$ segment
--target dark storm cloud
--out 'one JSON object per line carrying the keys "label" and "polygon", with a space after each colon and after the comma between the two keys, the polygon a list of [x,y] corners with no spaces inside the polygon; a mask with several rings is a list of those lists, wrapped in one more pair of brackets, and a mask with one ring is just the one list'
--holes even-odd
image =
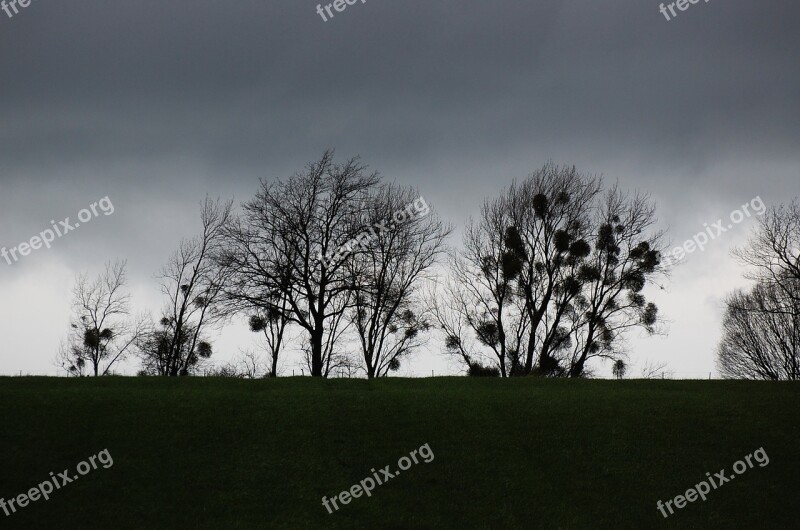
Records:
{"label": "dark storm cloud", "polygon": [[670,162],[687,163],[731,145],[763,146],[778,151],[797,145],[799,70],[795,68],[799,41],[792,24],[800,10],[794,3],[714,2],[697,4],[669,23],[658,13],[656,2],[391,2],[372,0],[353,6],[326,23],[314,12],[314,2],[37,2],[12,19],[0,19],[3,179],[15,179],[15,168],[103,158],[137,160],[189,153],[223,167],[296,166],[295,160],[275,164],[275,157],[307,156],[327,145],[346,145],[363,153],[380,153],[386,162],[444,154],[454,158],[535,144],[586,142],[598,150],[623,149]]}

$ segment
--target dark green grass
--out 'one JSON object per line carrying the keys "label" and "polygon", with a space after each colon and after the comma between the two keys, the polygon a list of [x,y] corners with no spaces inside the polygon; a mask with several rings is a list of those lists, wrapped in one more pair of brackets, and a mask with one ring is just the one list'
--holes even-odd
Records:
{"label": "dark green grass", "polygon": [[[0,528],[62,529],[411,528],[797,528],[795,510],[800,481],[799,433],[800,387],[792,384],[701,381],[574,381],[526,379],[509,380],[457,378],[323,381],[300,378],[253,381],[206,379],[107,378],[98,379],[1,378],[0,389],[2,409],[0,495],[8,500],[61,471],[107,448],[115,460],[112,468],[98,469],[7,518],[0,510]],[[665,520],[656,509],[656,501],[670,499],[721,468],[729,471],[735,461],[763,446],[770,465],[751,469]],[[322,495],[333,497],[387,464],[396,470],[398,459],[428,442],[436,458],[429,464],[420,463],[331,515],[321,506]]]}

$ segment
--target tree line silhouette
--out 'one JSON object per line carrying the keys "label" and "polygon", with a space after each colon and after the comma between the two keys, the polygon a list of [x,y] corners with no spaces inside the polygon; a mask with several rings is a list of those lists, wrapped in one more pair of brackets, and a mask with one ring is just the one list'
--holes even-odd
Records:
{"label": "tree line silhouette", "polygon": [[[446,243],[454,228],[441,220],[415,189],[385,182],[355,157],[338,164],[331,149],[287,179],[262,180],[256,194],[234,213],[233,203],[207,198],[201,205],[199,235],[182,241],[157,275],[164,302],[158,317],[130,315],[125,261],[110,262],[96,279],[78,275],[73,293],[73,315],[70,332],[59,352],[58,363],[72,375],[109,375],[123,358],[138,357],[142,375],[183,376],[207,372],[213,352],[211,332],[235,318],[245,318],[251,331],[263,335],[266,376],[278,376],[278,363],[291,344],[299,349],[311,376],[327,377],[342,369],[371,378],[386,376],[412,360],[414,353],[435,336],[446,353],[473,376],[589,377],[595,360],[610,361],[616,378],[625,375],[626,337],[635,328],[650,334],[665,332],[657,307],[644,293],[667,278],[672,265],[663,260],[666,234],[657,227],[656,204],[647,194],[626,191],[570,167],[548,163],[481,204],[479,213],[464,226],[461,246],[450,248]],[[736,251],[755,283],[750,291],[737,291],[728,297],[718,360],[722,375],[735,378],[796,379],[800,370],[797,357],[800,272],[800,209],[796,202],[767,211],[749,245]],[[257,376],[259,355],[248,351],[238,362],[216,369],[216,375]]]}

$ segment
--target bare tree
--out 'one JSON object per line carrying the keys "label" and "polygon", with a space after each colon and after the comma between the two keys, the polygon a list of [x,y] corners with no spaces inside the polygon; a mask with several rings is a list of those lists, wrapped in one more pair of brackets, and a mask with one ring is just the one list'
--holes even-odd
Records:
{"label": "bare tree", "polygon": [[129,317],[129,295],[126,290],[126,261],[106,262],[104,271],[94,280],[90,280],[87,274],[81,274],[77,276],[73,292],[71,331],[59,354],[59,363],[71,375],[84,375],[87,370],[94,376],[108,375],[114,366],[128,355],[143,331],[143,321],[130,322]]}
{"label": "bare tree", "polygon": [[266,310],[279,308],[276,301],[285,299],[288,303],[289,321],[306,330],[310,369],[313,376],[324,376],[334,364],[334,346],[342,335],[343,315],[349,309],[351,288],[344,261],[327,259],[339,252],[342,245],[358,236],[360,215],[368,193],[379,183],[377,174],[368,172],[356,157],[341,164],[334,163],[332,151],[326,151],[320,159],[288,179],[271,182],[263,181],[256,197],[243,206],[244,214],[227,233],[227,246],[222,265],[231,272],[233,282],[230,291],[253,307]]}
{"label": "bare tree", "polygon": [[746,276],[756,282],[752,290],[735,292],[727,298],[722,340],[718,350],[718,365],[724,377],[733,378],[784,380],[796,380],[800,374],[798,318],[800,318],[800,204],[796,199],[789,204],[770,208],[758,220],[758,224],[751,238],[745,246],[734,250],[734,256],[748,268]]}
{"label": "bare tree", "polygon": [[362,239],[362,243],[347,260],[346,268],[350,276],[353,303],[348,315],[358,338],[364,370],[368,378],[380,377],[399,369],[402,360],[422,344],[422,334],[430,327],[418,302],[417,292],[420,284],[443,250],[444,240],[450,230],[431,212],[428,203],[413,190],[400,188],[393,185],[384,185],[369,197],[362,219],[365,223],[364,230],[370,237]]}
{"label": "bare tree", "polygon": [[440,328],[445,331],[445,346],[448,351],[460,355],[469,369],[487,362],[497,367],[503,377],[508,376],[512,365],[517,364],[529,324],[528,314],[524,310],[524,297],[516,284],[521,270],[514,258],[517,246],[518,234],[510,226],[511,222],[505,201],[485,201],[477,221],[470,220],[465,230],[462,251],[450,255],[450,275],[443,288],[429,296],[429,310]]}
{"label": "bare tree", "polygon": [[[322,364],[320,376],[327,378],[340,369],[348,369],[354,365],[355,361],[344,346],[347,342],[352,328],[352,323],[347,317],[348,312],[351,307],[352,291],[341,291],[340,296],[331,300],[328,310],[329,318],[327,318],[324,325],[322,349],[320,359]],[[308,333],[301,347],[306,367],[313,376],[315,353]]]}
{"label": "bare tree", "polygon": [[226,362],[219,366],[205,367],[202,372],[204,377],[234,378],[241,379],[247,378],[246,372],[241,370],[241,365],[233,362]]}
{"label": "bare tree", "polygon": [[[288,289],[276,288],[269,289],[264,285],[254,286],[248,285],[246,277],[241,270],[235,268],[231,242],[231,233],[237,229],[234,223],[226,236],[226,250],[216,256],[217,266],[226,271],[226,285],[221,294],[220,301],[220,310],[232,317],[236,315],[249,314],[248,323],[250,331],[263,335],[264,346],[270,358],[270,368],[267,375],[271,377],[278,377],[277,368],[280,356],[285,344],[286,331],[292,321],[292,311],[287,295]],[[290,280],[286,274],[275,276],[280,285],[286,285]]]}
{"label": "bare tree", "polygon": [[575,277],[582,287],[574,302],[573,334],[575,347],[569,360],[569,376],[576,377],[581,375],[588,360],[595,357],[616,360],[620,354],[620,340],[628,329],[641,328],[651,334],[658,332],[658,313],[656,304],[648,301],[643,293],[644,287],[665,272],[660,262],[660,257],[663,250],[663,232],[654,228],[656,221],[655,206],[648,196],[640,195],[627,196],[614,185],[605,195],[599,208],[590,241],[593,249],[587,259],[582,260]]}
{"label": "bare tree", "polygon": [[[463,249],[452,261],[451,276],[455,286],[445,289],[447,307],[433,303],[432,312],[438,325],[446,332],[446,347],[466,360],[482,348],[488,348],[501,375],[587,376],[586,363],[597,356],[615,359],[621,354],[620,346],[626,330],[636,327],[655,332],[658,309],[641,294],[645,286],[665,270],[659,261],[662,233],[654,229],[655,209],[648,197],[623,195],[615,186],[603,195],[600,180],[579,174],[575,168],[547,164],[520,184],[514,183],[498,198],[485,202],[478,222],[470,222],[466,230]],[[476,340],[470,343],[463,332],[470,327]]]}
{"label": "bare tree", "polygon": [[798,322],[800,318],[800,281],[781,278],[780,284],[766,281],[759,282],[749,291],[736,291],[725,299],[726,308],[723,324],[723,336],[718,349],[718,366],[723,376],[729,378],[772,380],[800,380],[800,361],[798,345]]}
{"label": "bare tree", "polygon": [[[550,360],[549,352],[560,348],[565,336],[561,322],[568,303],[575,295],[574,289],[562,288],[568,271],[580,257],[573,254],[585,249],[574,242],[582,240],[580,232],[588,223],[584,222],[599,187],[597,181],[582,178],[574,169],[547,164],[521,183],[514,183],[497,198],[484,201],[478,220],[469,222],[465,231],[463,247],[451,260],[452,285],[445,289],[449,308],[433,307],[437,322],[446,332],[446,347],[464,357],[490,358],[503,376],[530,374],[538,360],[537,372],[550,374],[556,371]],[[462,333],[469,327],[476,340],[472,341]]]}
{"label": "bare tree", "polygon": [[198,237],[182,240],[177,250],[160,272],[161,290],[168,300],[157,328],[149,332],[140,343],[139,348],[145,371],[164,376],[189,375],[199,369],[202,360],[210,358],[213,348],[205,335],[208,329],[224,320],[226,313],[219,308],[220,295],[224,287],[228,271],[217,266],[215,258],[221,251],[225,227],[230,222],[232,203],[206,198],[201,207],[202,232]]}
{"label": "bare tree", "polygon": [[[503,376],[530,374],[538,360],[538,372],[556,372],[549,361],[549,352],[561,348],[565,335],[561,321],[575,290],[563,288],[569,271],[581,257],[573,255],[579,250],[585,253],[585,248],[577,244],[586,226],[591,203],[599,188],[599,183],[592,179],[585,179],[574,169],[547,164],[521,183],[514,183],[497,198],[484,201],[478,220],[470,220],[465,231],[463,247],[451,260],[452,285],[445,290],[448,308],[433,307],[437,322],[446,332],[446,347],[465,358],[475,356],[491,360]],[[476,340],[470,342],[463,332],[469,327]]]}
{"label": "bare tree", "polygon": [[588,251],[586,240],[595,199],[601,191],[601,181],[582,175],[573,167],[563,167],[548,163],[532,175],[517,188],[512,187],[508,193],[509,208],[513,213],[514,230],[519,234],[518,247],[511,256],[520,270],[519,287],[525,297],[525,310],[531,323],[523,358],[525,364],[512,366],[515,373],[528,374],[533,372],[534,364],[538,360],[538,373],[545,375],[563,375],[564,368],[558,365],[552,354],[568,345],[568,335],[561,323],[580,287],[574,271]]}
{"label": "bare tree", "polygon": [[474,343],[473,334],[466,315],[460,310],[455,302],[458,298],[458,289],[451,277],[447,276],[440,282],[433,282],[424,295],[424,301],[427,313],[443,336],[445,349],[444,353],[453,356],[466,371],[480,354],[478,348]]}
{"label": "bare tree", "polygon": [[747,277],[756,281],[775,285],[784,292],[787,297],[796,298],[795,282],[800,280],[800,202],[796,199],[789,204],[768,208],[764,215],[758,218],[758,224],[752,237],[745,246],[734,250],[734,256],[745,265],[749,267]]}
{"label": "bare tree", "polygon": [[267,377],[277,377],[277,366],[264,362],[259,352],[254,350],[245,350],[240,352],[236,362],[240,372],[245,378],[251,379],[255,379],[262,376]]}
{"label": "bare tree", "polygon": [[640,379],[655,379],[667,377],[671,377],[673,372],[665,370],[669,363],[661,362],[660,363],[647,361],[640,371]]}

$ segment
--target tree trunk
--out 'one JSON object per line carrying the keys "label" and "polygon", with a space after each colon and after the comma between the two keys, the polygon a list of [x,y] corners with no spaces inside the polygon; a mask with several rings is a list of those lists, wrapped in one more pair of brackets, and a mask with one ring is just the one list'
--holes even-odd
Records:
{"label": "tree trunk", "polygon": [[568,373],[568,377],[573,378],[579,377],[582,374],[585,362],[585,352],[581,357],[570,369]]}
{"label": "tree trunk", "polygon": [[[547,290],[542,300],[540,308],[531,315],[531,330],[526,354],[525,367],[525,374],[529,374],[532,373],[533,365],[533,356],[535,348],[535,342],[536,332],[544,316],[553,293],[553,286],[549,285]],[[529,290],[528,295],[528,303],[532,305],[532,296]]]}
{"label": "tree trunk", "polygon": [[323,329],[321,326],[317,326],[311,334],[311,346],[312,350],[311,369],[311,375],[314,377],[323,377],[323,371],[322,352],[323,348]]}
{"label": "tree trunk", "polygon": [[529,339],[526,350],[525,367],[525,373],[529,375],[532,371],[533,363],[533,357],[535,345],[535,332],[530,332]]}
{"label": "tree trunk", "polygon": [[568,377],[572,378],[579,377],[583,372],[587,356],[593,340],[594,332],[594,328],[591,324],[587,336],[587,340],[580,357],[576,363],[571,366],[568,373]]}

